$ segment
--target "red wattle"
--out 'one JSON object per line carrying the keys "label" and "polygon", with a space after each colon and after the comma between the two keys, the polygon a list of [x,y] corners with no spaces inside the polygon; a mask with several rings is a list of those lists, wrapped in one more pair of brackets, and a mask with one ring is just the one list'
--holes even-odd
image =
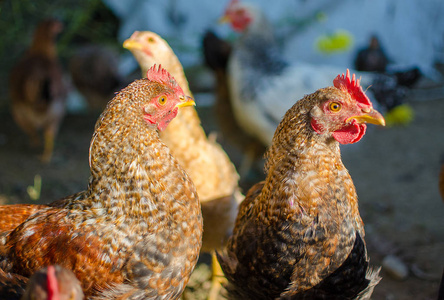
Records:
{"label": "red wattle", "polygon": [[358,142],[364,135],[366,131],[366,124],[359,124],[354,122],[332,133],[333,136],[339,143],[344,144],[350,144]]}

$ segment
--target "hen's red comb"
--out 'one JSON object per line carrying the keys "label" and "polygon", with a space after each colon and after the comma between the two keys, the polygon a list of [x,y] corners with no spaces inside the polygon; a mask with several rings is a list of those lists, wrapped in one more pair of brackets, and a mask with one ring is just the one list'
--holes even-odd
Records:
{"label": "hen's red comb", "polygon": [[228,5],[227,7],[227,11],[228,10],[234,6],[235,4],[239,3],[239,0],[231,0]]}
{"label": "hen's red comb", "polygon": [[51,265],[47,267],[47,285],[48,295],[48,299],[53,300],[59,300],[59,294],[58,283],[57,281],[55,267]]}
{"label": "hen's red comb", "polygon": [[183,90],[182,89],[176,81],[174,77],[170,75],[170,73],[166,70],[162,68],[160,64],[159,63],[158,69],[156,64],[154,64],[147,72],[147,78],[148,80],[157,82],[165,84],[175,91],[174,92],[179,94],[183,94]]}
{"label": "hen's red comb", "polygon": [[354,73],[351,79],[349,69],[347,69],[346,74],[339,75],[332,81],[335,87],[344,91],[350,94],[352,98],[356,100],[359,103],[366,106],[372,106],[372,104],[360,85],[360,80],[356,78]]}

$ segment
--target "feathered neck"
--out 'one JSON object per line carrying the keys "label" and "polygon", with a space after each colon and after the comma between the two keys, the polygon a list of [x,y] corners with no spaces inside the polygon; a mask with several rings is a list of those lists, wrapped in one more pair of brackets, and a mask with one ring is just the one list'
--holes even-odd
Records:
{"label": "feathered neck", "polygon": [[268,171],[279,161],[289,155],[296,155],[301,152],[316,148],[323,147],[333,155],[340,159],[339,143],[330,135],[320,135],[315,132],[311,126],[310,105],[306,105],[310,102],[310,97],[306,95],[306,97],[298,101],[286,113],[276,130],[270,147],[267,151],[266,156],[267,160],[264,168]]}
{"label": "feathered neck", "polygon": [[[339,201],[346,202],[352,209],[344,213],[362,226],[359,215],[356,192],[351,178],[341,159],[339,144],[331,134],[317,134],[310,125],[310,113],[313,106],[314,94],[305,97],[297,102],[292,108],[288,110],[278,127],[273,138],[271,146],[266,154],[267,159],[266,166],[267,175],[260,195],[257,199],[260,203],[258,213],[265,210],[267,214],[275,214],[280,218],[290,212],[301,210],[314,216],[321,211],[328,215],[329,209],[337,209],[330,207]],[[340,199],[331,195],[329,182],[337,182],[343,194]]]}

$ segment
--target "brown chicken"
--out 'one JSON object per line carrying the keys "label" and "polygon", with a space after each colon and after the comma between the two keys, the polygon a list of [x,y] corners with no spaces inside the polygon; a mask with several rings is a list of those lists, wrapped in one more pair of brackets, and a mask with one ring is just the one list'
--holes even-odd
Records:
{"label": "brown chicken", "polygon": [[379,269],[374,270],[370,267],[364,240],[364,226],[359,213],[356,191],[351,178],[341,160],[339,145],[358,142],[365,134],[366,122],[385,125],[382,115],[374,109],[355,78],[351,79],[347,70],[347,76],[338,76],[334,81],[334,87],[324,88],[304,97],[289,109],[276,130],[271,147],[267,152],[266,180],[257,184],[250,189],[240,207],[233,234],[224,253],[217,256],[229,283],[228,291],[233,299],[368,299],[379,280]]}
{"label": "brown chicken", "polygon": [[[173,154],[188,173],[195,184],[202,206],[204,229],[202,248],[202,252],[211,252],[222,247],[231,233],[237,213],[239,203],[243,198],[238,189],[239,176],[230,160],[220,145],[207,137],[202,127],[196,110],[188,109],[180,111],[177,118],[173,120],[166,130],[161,133],[161,137],[171,150]],[[191,93],[182,65],[167,42],[158,35],[148,31],[141,32],[135,31],[131,37],[124,42],[124,47],[130,50],[140,65],[142,73],[154,64],[160,64],[174,76],[187,95]],[[215,277],[210,298],[214,298],[218,291],[218,284]],[[217,277],[219,273],[223,276],[221,271],[217,269],[217,260],[214,255],[213,264],[213,272]]]}
{"label": "brown chicken", "polygon": [[62,69],[57,56],[55,39],[62,29],[62,24],[58,21],[52,19],[44,21],[38,25],[37,29],[34,34],[33,40],[30,47],[11,71],[10,84],[11,110],[15,121],[30,138],[32,146],[38,146],[40,143],[39,132],[42,129],[44,137],[44,149],[42,157],[42,162],[49,162],[51,158],[54,146],[54,140],[62,120],[65,114],[65,109],[67,89],[63,79]]}
{"label": "brown chicken", "polygon": [[52,207],[43,208],[0,239],[0,266],[8,273],[27,277],[48,264],[57,264],[73,271],[81,283],[85,296],[97,299],[175,299],[179,298],[197,261],[201,246],[202,230],[201,208],[194,185],[189,177],[159,138],[158,131],[164,130],[172,119],[176,116],[180,107],[193,105],[194,101],[184,93],[172,76],[163,69],[153,66],[148,72],[146,79],[136,80],[117,94],[109,103],[96,124],[90,147],[90,162],[91,176],[87,190],[55,202]]}

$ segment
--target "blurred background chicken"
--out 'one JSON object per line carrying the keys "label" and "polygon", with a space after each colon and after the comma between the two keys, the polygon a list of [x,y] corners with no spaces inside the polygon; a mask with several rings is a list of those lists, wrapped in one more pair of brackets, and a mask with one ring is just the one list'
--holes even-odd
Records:
{"label": "blurred background chicken", "polygon": [[[8,218],[16,227],[11,232],[11,224],[2,222],[0,248],[0,267],[12,278],[30,277],[37,270],[51,264],[58,264],[73,271],[81,283],[85,296],[97,299],[115,299],[163,297],[169,299],[179,299],[197,261],[202,243],[202,221],[200,205],[194,184],[159,137],[158,131],[164,130],[181,107],[195,105],[191,97],[185,95],[180,87],[166,70],[153,66],[147,73],[147,78],[135,81],[121,91],[113,98],[97,121],[91,142],[89,159],[91,176],[86,190],[54,202],[47,207],[37,206],[37,213],[30,204],[27,220],[20,223],[26,213],[22,205],[5,206],[18,214],[17,218]],[[1,281],[1,285],[9,284]],[[17,206],[22,209],[14,210]]]}
{"label": "blurred background chicken", "polygon": [[267,150],[266,179],[252,187],[241,204],[233,233],[223,254],[217,256],[229,283],[227,290],[231,299],[370,299],[374,286],[380,281],[379,270],[370,268],[364,237],[364,225],[359,213],[357,196],[353,182],[341,160],[339,144],[349,144],[358,142],[365,135],[366,123],[385,125],[383,116],[375,110],[354,76],[350,78],[348,70],[346,75],[338,76],[333,82],[335,87],[326,87],[304,97],[289,109],[276,130],[271,147]]}
{"label": "blurred background chicken", "polygon": [[72,56],[69,63],[69,69],[72,81],[77,90],[85,97],[90,109],[102,111],[109,100],[113,98],[114,94],[129,83],[119,72],[118,68],[119,62],[118,54],[110,48],[102,45],[88,45],[79,47]]}
{"label": "blurred background chicken", "polygon": [[[329,85],[331,79],[342,70],[334,66],[309,64],[299,61],[292,63],[286,61],[276,40],[273,28],[262,11],[253,4],[234,0],[229,3],[222,20],[230,23],[234,30],[240,32],[240,36],[233,46],[228,68],[229,84],[235,117],[244,130],[260,139],[266,145],[270,145],[274,131],[285,112],[293,103],[294,99],[300,99],[311,91]],[[367,72],[356,73],[363,87],[370,90],[384,110],[389,110],[403,103],[409,90],[404,86],[399,85],[395,77]]]}
{"label": "blurred background chicken", "polygon": [[[171,150],[173,154],[188,173],[195,184],[202,206],[202,211],[204,222],[204,230],[202,252],[212,252],[216,249],[220,249],[225,244],[227,237],[231,234],[239,203],[243,198],[238,187],[239,176],[229,158],[217,142],[208,138],[203,129],[196,110],[189,108],[180,112],[175,120],[171,122],[166,130],[161,133],[161,137]],[[159,64],[172,74],[186,93],[191,94],[185,74],[181,64],[168,43],[157,34],[147,31],[140,32],[136,31],[125,41],[123,46],[131,51],[139,63],[143,77],[146,73],[146,70],[154,64]],[[213,272],[215,276],[220,273],[217,269],[218,264],[213,254]]]}
{"label": "blurred background chicken", "polygon": [[10,80],[10,93],[12,114],[17,125],[29,136],[32,146],[38,146],[40,143],[39,132],[43,131],[44,148],[42,157],[42,161],[48,163],[51,159],[54,146],[54,141],[65,113],[67,87],[63,78],[62,67],[57,56],[56,41],[57,36],[62,30],[63,26],[60,21],[53,19],[48,19],[40,23],[35,31],[31,45],[24,54],[11,71]]}
{"label": "blurred background chicken", "polygon": [[204,34],[202,41],[202,50],[206,66],[212,70],[215,78],[215,95],[214,114],[217,120],[221,134],[217,137],[226,143],[232,145],[240,151],[242,159],[238,164],[238,168],[241,179],[241,184],[249,188],[252,184],[249,179],[251,177],[257,178],[258,173],[263,174],[263,158],[266,148],[260,141],[253,136],[245,132],[234,116],[234,112],[230,98],[227,69],[229,57],[231,52],[231,44],[220,38],[213,32],[213,31],[209,30]]}
{"label": "blurred background chicken", "polygon": [[[396,86],[396,85],[410,89],[417,83],[421,76],[419,68],[415,67],[401,71],[391,71],[388,69],[389,59],[382,47],[378,38],[376,35],[372,35],[368,45],[357,52],[354,62],[355,70],[369,72],[375,72],[382,75],[376,78],[377,86],[381,85],[390,86]],[[389,105],[385,117],[388,126],[395,125],[407,125],[413,120],[414,116],[413,110],[408,103],[401,103],[401,100],[392,99],[387,102],[387,100],[382,100]],[[369,87],[374,93],[375,99],[391,99],[386,95],[387,91],[387,88],[381,89]]]}
{"label": "blurred background chicken", "polygon": [[354,67],[357,71],[378,72],[385,72],[388,64],[389,60],[385,52],[382,47],[378,38],[376,35],[372,35],[370,39],[369,44],[365,47],[358,50],[354,63]]}

